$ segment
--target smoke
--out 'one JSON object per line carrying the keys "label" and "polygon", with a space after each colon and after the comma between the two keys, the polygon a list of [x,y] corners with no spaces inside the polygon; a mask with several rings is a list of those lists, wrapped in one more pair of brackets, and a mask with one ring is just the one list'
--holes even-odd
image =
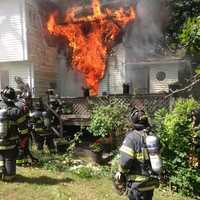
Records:
{"label": "smoke", "polygon": [[137,60],[142,60],[146,58],[157,56],[158,56],[160,52],[159,53],[161,43],[160,42],[163,36],[163,30],[167,22],[168,16],[168,12],[166,8],[165,9],[164,1],[160,0],[138,0],[136,4],[136,11],[137,17],[134,23],[130,26],[126,36],[125,39],[125,44],[127,48],[127,62],[133,62]]}

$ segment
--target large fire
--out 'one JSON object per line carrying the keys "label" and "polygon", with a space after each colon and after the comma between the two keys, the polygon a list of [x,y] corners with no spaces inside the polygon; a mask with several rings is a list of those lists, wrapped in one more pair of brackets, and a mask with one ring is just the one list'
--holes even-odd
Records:
{"label": "large fire", "polygon": [[99,0],[93,0],[92,5],[93,15],[82,17],[76,17],[76,12],[77,8],[72,8],[66,12],[64,24],[60,25],[56,24],[56,18],[58,14],[56,13],[51,14],[48,21],[47,27],[50,34],[57,36],[64,36],[68,45],[71,50],[71,62],[73,68],[84,74],[85,83],[90,89],[90,95],[97,95],[100,81],[103,77],[105,72],[107,58],[112,47],[124,28],[131,22],[135,19],[135,13],[132,7],[125,11],[122,7],[116,10],[112,10],[107,8],[102,11],[101,6]]}

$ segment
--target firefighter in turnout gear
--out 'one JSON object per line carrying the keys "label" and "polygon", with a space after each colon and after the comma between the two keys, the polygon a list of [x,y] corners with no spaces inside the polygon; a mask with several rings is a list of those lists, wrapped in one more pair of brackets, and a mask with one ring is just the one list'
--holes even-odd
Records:
{"label": "firefighter in turnout gear", "polygon": [[51,130],[51,124],[50,115],[49,111],[45,110],[43,104],[41,100],[40,102],[36,103],[36,105],[33,113],[32,114],[32,121],[35,140],[37,147],[38,150],[43,151],[44,149],[44,144],[46,143],[47,146],[50,153],[55,153],[55,149],[54,138],[53,134]]}
{"label": "firefighter in turnout gear", "polygon": [[16,94],[14,89],[9,87],[4,88],[1,92],[2,101],[0,103],[0,172],[2,180],[9,181],[13,180],[16,174],[16,165],[17,147],[19,138],[18,135],[18,127],[21,114],[20,109],[15,106]]}
{"label": "firefighter in turnout gear", "polygon": [[197,150],[200,149],[200,145],[199,140],[200,142],[200,137],[198,133],[200,128],[200,109],[194,109],[191,111],[192,125],[192,139],[190,148],[189,159],[189,163],[192,168],[200,168],[200,152]]}
{"label": "firefighter in turnout gear", "polygon": [[19,134],[19,141],[18,152],[17,163],[18,165],[29,166],[33,164],[38,162],[38,161],[32,154],[29,148],[30,148],[29,142],[30,138],[29,118],[29,109],[30,105],[29,104],[31,96],[29,93],[27,96],[23,96],[21,92],[19,90],[17,101],[15,104],[21,111],[22,114],[21,115],[20,119],[18,120],[20,123],[18,128]]}
{"label": "firefighter in turnout gear", "polygon": [[[116,188],[121,190],[125,192],[129,200],[152,200],[153,196],[154,188],[158,185],[159,181],[159,177],[161,170],[161,162],[158,155],[156,154],[158,149],[158,142],[157,137],[152,136],[148,137],[149,133],[150,133],[148,119],[144,111],[140,110],[135,110],[132,115],[131,118],[134,126],[134,130],[129,132],[126,136],[120,149],[119,166],[118,172],[114,176],[114,184]],[[149,150],[147,147],[153,148],[153,150],[157,157],[153,160]]]}

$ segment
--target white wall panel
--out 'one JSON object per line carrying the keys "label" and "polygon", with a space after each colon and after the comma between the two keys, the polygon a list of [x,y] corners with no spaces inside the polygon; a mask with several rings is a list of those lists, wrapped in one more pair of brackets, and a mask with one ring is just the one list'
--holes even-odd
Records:
{"label": "white wall panel", "polygon": [[25,17],[24,0],[7,0],[5,1],[0,1],[0,54],[0,62],[4,62],[19,61],[27,60],[27,44],[25,22]]}
{"label": "white wall panel", "polygon": [[126,81],[125,62],[125,49],[122,43],[113,48],[113,52],[114,52],[109,58],[106,71],[105,74],[104,79],[100,82],[99,95],[101,95],[105,92],[108,94],[122,94],[123,92],[123,83],[127,82]]}
{"label": "white wall panel", "polygon": [[[150,69],[150,93],[157,93],[165,91],[165,92],[169,92],[169,87],[168,89],[169,84],[170,84],[174,83],[178,81],[178,77],[179,65],[177,64],[170,64],[168,65],[166,64],[164,65],[153,67]],[[156,78],[156,74],[159,72],[164,72],[166,74],[166,78],[162,81],[160,81]]]}

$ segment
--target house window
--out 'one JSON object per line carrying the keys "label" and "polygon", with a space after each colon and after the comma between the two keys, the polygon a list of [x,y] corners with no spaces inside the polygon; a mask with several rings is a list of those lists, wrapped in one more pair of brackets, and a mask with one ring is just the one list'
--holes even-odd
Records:
{"label": "house window", "polygon": [[156,74],[156,79],[159,81],[164,81],[166,78],[166,73],[161,71]]}

